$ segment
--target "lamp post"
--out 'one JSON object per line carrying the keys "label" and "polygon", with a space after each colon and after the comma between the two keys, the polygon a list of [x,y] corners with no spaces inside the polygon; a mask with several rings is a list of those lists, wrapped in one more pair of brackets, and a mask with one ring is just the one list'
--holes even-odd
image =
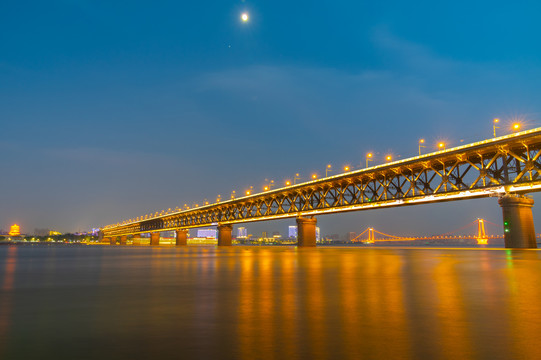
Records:
{"label": "lamp post", "polygon": [[312,174],[312,178],[313,180],[317,179],[317,174],[313,173],[315,174]]}
{"label": "lamp post", "polygon": [[328,172],[332,171],[332,169],[331,164],[328,164],[325,171],[325,177],[329,176],[328,175]]}
{"label": "lamp post", "polygon": [[345,167],[344,165],[344,170],[345,172],[349,172],[350,171],[350,167],[346,165]]}
{"label": "lamp post", "polygon": [[296,182],[296,180],[300,180],[301,179],[299,175],[299,173],[296,173],[293,180],[293,184],[297,183]]}
{"label": "lamp post", "polygon": [[441,150],[446,150],[446,144],[444,142],[440,142],[439,144],[438,142],[438,148]]}
{"label": "lamp post", "polygon": [[512,126],[513,133],[514,132],[520,131],[521,125],[520,123],[515,123]]}
{"label": "lamp post", "polygon": [[500,122],[498,118],[494,118],[493,121],[493,134],[495,138],[496,136],[496,129],[500,128],[499,127],[495,125]]}
{"label": "lamp post", "polygon": [[234,189],[231,193],[231,199],[234,199],[235,198],[235,194],[236,192]]}
{"label": "lamp post", "polygon": [[388,162],[392,161],[392,155],[387,155],[385,159],[386,159],[387,163]]}
{"label": "lamp post", "polygon": [[373,154],[371,153],[367,153],[366,156],[366,168],[368,168],[368,163],[369,161],[373,161]]}
{"label": "lamp post", "polygon": [[421,145],[425,143],[425,140],[424,139],[420,139],[418,143],[419,147],[418,149],[419,153],[419,157],[421,154],[421,148],[425,148],[427,147],[423,145]]}

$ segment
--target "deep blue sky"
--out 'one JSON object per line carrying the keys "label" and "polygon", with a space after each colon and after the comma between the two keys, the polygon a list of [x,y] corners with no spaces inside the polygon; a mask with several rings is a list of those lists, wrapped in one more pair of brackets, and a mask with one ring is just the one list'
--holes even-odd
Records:
{"label": "deep blue sky", "polygon": [[[431,147],[441,138],[454,145],[491,136],[492,117],[501,117],[504,126],[516,118],[524,119],[526,127],[541,127],[541,49],[539,45],[541,5],[534,1],[457,1],[440,4],[429,1],[406,2],[220,1],[201,2],[155,1],[6,1],[0,5],[0,157],[2,168],[0,195],[0,228],[8,229],[10,224],[19,222],[27,233],[43,227],[66,231],[83,230],[166,208],[240,192],[250,186],[261,187],[266,177],[281,182],[297,171],[306,177],[313,172],[322,173],[326,164],[360,166],[367,150],[404,158],[416,154],[418,138],[424,137]],[[499,223],[501,215],[495,199],[490,199],[319,217],[323,234],[361,230],[370,225],[388,232],[445,232],[482,216]],[[279,230],[284,233],[289,221],[248,225],[251,232]],[[251,14],[249,23],[239,21],[243,10]],[[533,208],[537,227],[541,226],[541,212]]]}

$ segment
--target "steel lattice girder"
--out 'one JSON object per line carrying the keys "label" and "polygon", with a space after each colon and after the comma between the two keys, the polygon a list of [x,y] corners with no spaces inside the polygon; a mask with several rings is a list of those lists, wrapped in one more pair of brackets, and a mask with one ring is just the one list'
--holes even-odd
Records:
{"label": "steel lattice girder", "polygon": [[189,210],[175,212],[152,218],[119,224],[103,228],[104,236],[114,236],[146,232],[198,227],[220,224],[230,224],[308,215],[313,215],[388,206],[396,206],[439,201],[446,201],[488,196],[508,192],[522,193],[541,190],[541,128],[519,133],[413,158],[321,179]]}

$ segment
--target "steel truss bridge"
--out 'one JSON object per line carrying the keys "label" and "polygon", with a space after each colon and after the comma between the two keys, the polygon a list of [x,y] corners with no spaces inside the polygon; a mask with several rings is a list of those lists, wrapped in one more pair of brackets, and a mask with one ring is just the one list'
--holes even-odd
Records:
{"label": "steel truss bridge", "polygon": [[389,163],[297,184],[251,195],[186,210],[173,211],[153,216],[146,216],[106,226],[101,229],[104,237],[121,236],[152,232],[218,225],[224,225],[284,218],[305,217],[350,211],[448,201],[533,192],[541,190],[541,128],[534,129]]}

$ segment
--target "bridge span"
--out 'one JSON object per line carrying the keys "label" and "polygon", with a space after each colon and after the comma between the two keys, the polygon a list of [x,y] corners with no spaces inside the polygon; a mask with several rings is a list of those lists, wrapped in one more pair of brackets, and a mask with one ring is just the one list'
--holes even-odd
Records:
{"label": "bridge span", "polygon": [[518,248],[537,248],[532,214],[533,200],[524,194],[541,190],[541,127],[449,149],[340,174],[195,208],[169,212],[127,220],[101,228],[101,237],[115,243],[120,236],[120,243],[126,243],[127,236],[139,237],[141,233],[151,233],[151,244],[158,244],[160,231],[176,230],[178,245],[185,245],[187,229],[206,226],[218,226],[218,246],[231,246],[232,224],[286,218],[296,218],[298,229],[298,246],[315,246],[316,216],[326,214],[386,207],[404,206],[435,202],[452,201],[484,197],[497,197],[503,213],[505,247]]}

